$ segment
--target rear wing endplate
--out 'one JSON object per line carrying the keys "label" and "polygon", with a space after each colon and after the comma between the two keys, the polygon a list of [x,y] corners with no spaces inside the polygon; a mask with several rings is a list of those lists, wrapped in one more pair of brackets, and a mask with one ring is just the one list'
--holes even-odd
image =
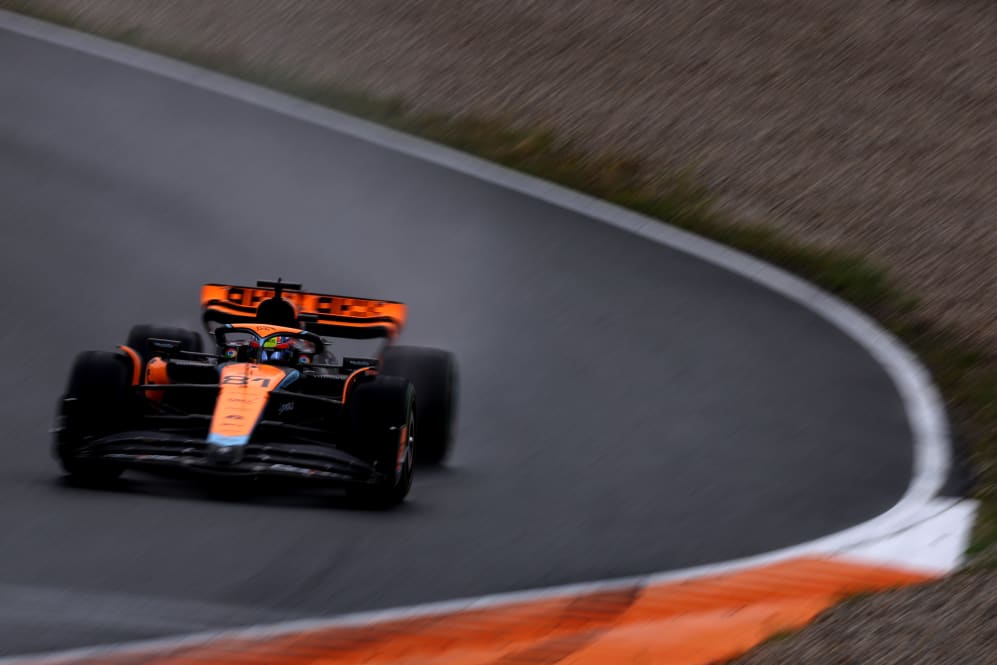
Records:
{"label": "rear wing endplate", "polygon": [[[293,306],[303,328],[322,336],[343,337],[364,339],[396,336],[405,324],[407,313],[406,305],[400,302],[329,295],[293,290],[297,285],[282,284],[281,297]],[[224,323],[246,323],[256,321],[257,307],[263,301],[274,297],[275,289],[271,287],[253,287],[218,284],[205,284],[201,291],[201,303],[205,325],[210,329]]]}

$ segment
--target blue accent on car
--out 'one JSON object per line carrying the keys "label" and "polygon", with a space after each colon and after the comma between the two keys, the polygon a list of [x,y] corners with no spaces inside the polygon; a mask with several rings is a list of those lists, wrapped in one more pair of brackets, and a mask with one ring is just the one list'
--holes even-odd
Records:
{"label": "blue accent on car", "polygon": [[237,446],[244,445],[248,442],[249,436],[224,436],[216,434],[210,434],[207,439],[208,443],[209,443],[221,446]]}
{"label": "blue accent on car", "polygon": [[292,383],[300,377],[300,371],[293,369],[286,373],[285,378],[280,382],[276,388],[278,390],[284,388]]}

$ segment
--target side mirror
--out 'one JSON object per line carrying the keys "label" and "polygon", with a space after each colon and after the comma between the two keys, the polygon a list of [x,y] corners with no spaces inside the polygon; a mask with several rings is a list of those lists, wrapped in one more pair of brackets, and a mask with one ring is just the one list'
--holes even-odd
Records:
{"label": "side mirror", "polygon": [[148,338],[148,346],[152,355],[157,355],[167,359],[181,351],[182,342],[178,340],[173,340],[157,338]]}

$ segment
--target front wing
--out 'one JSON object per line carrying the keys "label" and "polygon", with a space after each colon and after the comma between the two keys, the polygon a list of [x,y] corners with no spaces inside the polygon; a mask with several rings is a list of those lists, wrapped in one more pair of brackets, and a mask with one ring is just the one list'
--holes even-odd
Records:
{"label": "front wing", "polygon": [[112,463],[126,468],[149,471],[177,471],[209,476],[253,479],[280,478],[340,485],[366,485],[378,483],[383,477],[370,463],[344,451],[326,446],[281,442],[251,443],[239,447],[238,455],[233,456],[230,451],[201,439],[195,439],[180,435],[151,431],[132,431],[91,439],[73,446],[73,458]]}

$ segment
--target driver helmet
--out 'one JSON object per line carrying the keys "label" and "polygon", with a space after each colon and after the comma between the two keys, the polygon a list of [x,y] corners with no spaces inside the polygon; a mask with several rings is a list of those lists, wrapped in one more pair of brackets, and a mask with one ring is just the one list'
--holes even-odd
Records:
{"label": "driver helmet", "polygon": [[260,362],[287,362],[291,360],[293,355],[293,338],[289,336],[279,335],[275,335],[264,340],[260,353]]}

